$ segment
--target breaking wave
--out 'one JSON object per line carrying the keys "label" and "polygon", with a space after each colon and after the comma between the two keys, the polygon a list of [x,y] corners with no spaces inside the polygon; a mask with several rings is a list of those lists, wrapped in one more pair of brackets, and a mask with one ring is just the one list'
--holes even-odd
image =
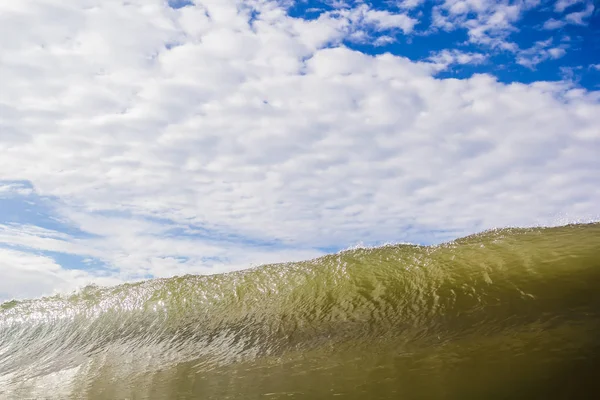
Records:
{"label": "breaking wave", "polygon": [[174,277],[106,288],[88,287],[76,294],[5,303],[0,306],[0,398],[88,398],[95,399],[132,398],[273,399],[282,398],[321,399],[337,395],[344,399],[594,398],[600,388],[597,372],[600,368],[600,223],[549,228],[507,229],[486,232],[436,246],[396,245],[351,250],[305,262],[271,265],[222,275]]}

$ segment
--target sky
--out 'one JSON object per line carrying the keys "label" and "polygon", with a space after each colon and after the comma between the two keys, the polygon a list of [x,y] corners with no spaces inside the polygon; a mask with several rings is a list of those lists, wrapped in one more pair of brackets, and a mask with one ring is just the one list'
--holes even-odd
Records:
{"label": "sky", "polygon": [[308,259],[350,247],[398,243],[434,244],[488,229],[511,226],[545,226],[600,220],[600,3],[590,0],[437,0],[365,1],[217,0],[0,0],[0,301],[69,292],[90,284],[105,285],[171,275],[220,273],[267,263]]}

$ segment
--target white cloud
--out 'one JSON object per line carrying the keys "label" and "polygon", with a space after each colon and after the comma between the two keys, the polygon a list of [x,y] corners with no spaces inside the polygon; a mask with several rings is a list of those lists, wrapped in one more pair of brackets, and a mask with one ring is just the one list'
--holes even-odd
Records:
{"label": "white cloud", "polygon": [[437,66],[440,70],[447,69],[450,65],[457,64],[461,65],[470,64],[476,65],[484,63],[487,58],[485,55],[480,53],[464,52],[454,49],[450,50],[446,49],[432,55],[429,60]]}
{"label": "white cloud", "polygon": [[[65,210],[68,215],[63,215],[65,220],[94,236],[82,238],[51,230],[29,225],[12,224],[8,225],[0,225],[0,243],[19,249],[20,253],[11,250],[7,253],[0,252],[0,261],[5,257],[5,268],[12,264],[12,276],[18,277],[19,263],[15,263],[11,257],[29,252],[48,252],[66,254],[101,261],[105,266],[99,283],[111,281],[118,282],[136,280],[149,276],[166,277],[191,273],[202,274],[221,273],[267,263],[308,259],[323,255],[321,251],[309,249],[294,249],[275,247],[253,246],[215,237],[198,239],[190,229],[179,228],[187,234],[176,235],[169,233],[178,226],[155,223],[135,218],[104,217],[96,215]],[[57,267],[53,267],[56,277],[66,280],[69,276],[77,278],[74,285],[60,284],[56,290],[73,289],[82,285],[80,281],[85,278],[90,282],[98,276],[74,269],[67,272]],[[17,290],[10,291],[8,285],[4,292],[0,291],[0,301],[7,298],[9,294],[15,297],[21,296]],[[44,268],[52,258],[32,255],[32,260],[39,261]]]}
{"label": "white cloud", "polygon": [[410,10],[420,6],[421,5],[426,1],[424,0],[400,0],[396,2],[397,6],[403,9],[405,9]]}
{"label": "white cloud", "polygon": [[554,39],[550,38],[549,39],[537,42],[530,48],[519,51],[517,58],[517,63],[533,70],[539,62],[540,63],[549,59],[557,59],[562,57],[566,54],[565,45],[561,45],[561,47],[551,47]]}
{"label": "white cloud", "polygon": [[120,283],[118,279],[99,276],[80,270],[68,270],[63,268],[50,258],[10,249],[0,248],[0,285],[0,302],[12,299],[21,299],[72,291],[93,283],[103,285],[112,285]]}
{"label": "white cloud", "polygon": [[567,9],[568,8],[572,6],[587,1],[585,0],[557,0],[554,6],[554,10],[557,12],[561,12],[561,13]]}
{"label": "white cloud", "polygon": [[353,9],[341,11],[339,15],[346,16],[351,21],[354,27],[359,27],[362,25],[370,26],[379,31],[393,29],[400,29],[406,34],[411,32],[418,21],[405,14],[399,13],[392,13],[388,11],[374,10],[366,5],[362,5]]}
{"label": "white cloud", "polygon": [[[552,30],[560,28],[568,24],[581,25],[587,24],[585,20],[593,14],[594,10],[594,5],[589,1],[585,8],[579,11],[568,13],[564,18],[559,20],[551,18],[544,23],[543,29]],[[582,0],[567,0],[563,1],[558,1],[555,6],[555,11],[562,12],[569,7],[583,2]]]}
{"label": "white cloud", "polygon": [[21,196],[26,196],[32,194],[33,190],[29,187],[20,183],[10,183],[4,184],[0,182],[0,198],[11,197],[16,195]]}
{"label": "white cloud", "polygon": [[444,0],[442,4],[435,6],[432,12],[432,25],[441,29],[450,30],[461,28],[466,29],[471,43],[488,46],[494,49],[517,51],[516,45],[508,40],[508,36],[516,30],[515,24],[524,12],[538,5],[540,1],[534,0],[522,0],[518,1],[504,0]]}
{"label": "white cloud", "polygon": [[544,23],[543,28],[543,29],[550,30],[558,29],[566,25],[566,22],[552,18],[550,18]]}
{"label": "white cloud", "polygon": [[548,53],[552,59],[557,59],[562,57],[566,54],[566,50],[564,48],[560,48],[556,47],[554,48],[552,48],[548,49]]}
{"label": "white cloud", "polygon": [[590,2],[585,9],[577,12],[573,12],[565,16],[565,20],[570,23],[580,25],[582,25],[586,23],[584,20],[588,18],[593,14],[594,10],[594,5]]}
{"label": "white cloud", "polygon": [[[5,224],[0,232],[0,242],[20,247],[21,253],[2,253],[5,269],[29,248],[97,258],[118,269],[112,277],[121,280],[145,274],[165,276],[187,272],[215,272],[273,260],[311,257],[322,253],[313,249],[383,241],[433,241],[496,226],[553,223],[559,214],[585,218],[599,215],[600,193],[597,183],[600,136],[600,99],[597,93],[573,88],[564,83],[504,84],[485,74],[462,80],[434,78],[437,66],[388,54],[372,57],[338,45],[342,39],[363,29],[350,26],[352,17],[409,32],[413,25],[405,18],[357,10],[339,10],[310,21],[292,19],[273,2],[197,1],[196,6],[173,10],[162,1],[85,1],[68,5],[60,1],[0,2],[0,102],[3,131],[0,137],[0,181],[30,181],[38,195],[54,199],[63,221],[97,236],[82,238],[43,231],[31,226]],[[473,2],[469,5],[482,16],[473,24],[459,22],[485,37],[498,38],[519,12],[505,4],[499,9]],[[211,238],[170,235],[170,229],[209,229]],[[61,286],[64,273],[58,270],[38,290]],[[280,245],[270,250],[250,245],[250,241],[277,241]],[[56,268],[48,258],[34,259],[48,271]],[[261,12],[250,25],[248,7],[255,7]],[[541,49],[551,57],[561,53],[549,44]],[[453,62],[470,62],[462,54],[450,53]],[[435,228],[450,231],[435,236]]]}
{"label": "white cloud", "polygon": [[372,42],[373,46],[383,46],[388,44],[393,43],[397,40],[396,39],[390,36],[384,35],[376,38],[374,42]]}

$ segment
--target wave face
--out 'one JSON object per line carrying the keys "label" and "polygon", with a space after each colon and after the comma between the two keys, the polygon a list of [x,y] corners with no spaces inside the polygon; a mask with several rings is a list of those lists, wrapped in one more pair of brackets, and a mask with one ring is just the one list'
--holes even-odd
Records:
{"label": "wave face", "polygon": [[0,308],[0,398],[174,399],[318,399],[339,396],[343,399],[522,399],[596,398],[600,385],[600,223],[553,228],[510,229],[487,232],[437,246],[398,245],[348,251],[306,262],[272,265],[224,275],[175,277],[107,288],[88,287],[77,294],[2,304]]}

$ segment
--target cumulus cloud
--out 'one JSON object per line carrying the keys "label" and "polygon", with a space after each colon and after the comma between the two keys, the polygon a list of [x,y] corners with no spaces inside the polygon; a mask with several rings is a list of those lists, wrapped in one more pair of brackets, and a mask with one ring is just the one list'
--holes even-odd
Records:
{"label": "cumulus cloud", "polygon": [[[0,181],[29,181],[37,194],[51,200],[62,223],[88,234],[84,237],[25,224],[3,224],[0,242],[13,247],[0,253],[3,267],[14,280],[33,280],[28,271],[17,277],[19,259],[50,276],[29,294],[62,288],[62,279],[80,282],[96,276],[87,270],[63,270],[48,257],[31,251],[54,252],[95,258],[107,265],[107,279],[126,280],[140,277],[223,271],[256,263],[318,256],[323,249],[345,247],[357,242],[406,241],[434,242],[494,226],[552,224],[558,216],[593,219],[599,212],[600,96],[564,83],[503,84],[490,75],[476,75],[468,79],[436,79],[436,62],[418,62],[389,54],[371,56],[347,48],[341,43],[365,24],[408,33],[415,27],[411,17],[357,8],[324,13],[311,21],[290,17],[282,6],[271,1],[199,0],[192,5],[173,10],[163,0],[87,1],[74,4],[51,0],[43,2],[0,2],[0,123]],[[507,3],[446,1],[443,6],[450,23],[467,26],[474,41],[499,38],[528,2],[516,7]],[[438,55],[450,63],[479,62],[480,56],[453,52]],[[545,45],[538,48],[552,58],[561,56],[559,48]],[[15,294],[7,283],[3,293]]]}
{"label": "cumulus cloud", "polygon": [[574,5],[582,3],[586,1],[587,0],[557,0],[554,6],[554,10],[561,13],[565,11],[568,8]]}
{"label": "cumulus cloud", "polygon": [[441,70],[447,69],[450,65],[457,64],[461,65],[468,64],[473,64],[475,65],[484,63],[487,58],[484,54],[469,52],[465,52],[455,49],[450,50],[446,49],[429,56],[429,60],[437,66]]}
{"label": "cumulus cloud", "polygon": [[594,9],[594,5],[590,2],[583,10],[575,12],[570,13],[565,16],[565,20],[570,23],[578,25],[582,25],[586,23],[585,20],[592,16]]}
{"label": "cumulus cloud", "polygon": [[503,0],[499,1],[493,0],[444,0],[441,4],[434,7],[432,12],[433,26],[447,30],[452,30],[460,28],[466,29],[471,43],[483,45],[496,49],[512,51],[516,50],[516,45],[506,39],[517,29],[514,25],[521,17],[523,13],[539,4],[538,0]]}
{"label": "cumulus cloud", "polygon": [[[546,21],[543,26],[543,29],[550,30],[557,29],[569,24],[576,25],[584,25],[587,23],[587,19],[593,15],[595,7],[591,1],[581,0],[560,0],[555,3],[554,11],[564,14],[563,15],[562,19],[557,19],[551,18]],[[565,13],[572,5],[580,5],[584,8],[576,7],[580,10]]]}
{"label": "cumulus cloud", "polygon": [[354,8],[333,14],[342,16],[346,18],[350,21],[353,30],[360,32],[367,32],[364,30],[360,28],[370,28],[379,31],[394,29],[400,30],[405,34],[411,33],[418,21],[402,13],[395,13],[384,10],[375,10],[364,4]]}
{"label": "cumulus cloud", "polygon": [[0,248],[0,273],[2,277],[0,281],[0,301],[29,298],[73,291],[90,284],[112,285],[122,282],[114,277],[105,277],[81,270],[67,270],[60,266],[51,258],[11,249]]}
{"label": "cumulus cloud", "polygon": [[553,19],[555,18],[549,18],[543,25],[543,29],[548,30],[552,30],[561,28],[566,25],[566,22],[561,20]]}
{"label": "cumulus cloud", "polygon": [[557,47],[552,47],[553,41],[551,37],[549,39],[541,41],[537,41],[532,47],[519,51],[517,58],[517,63],[533,70],[539,62],[540,63],[549,59],[557,59],[562,57],[566,54],[565,45]]}
{"label": "cumulus cloud", "polygon": [[426,0],[401,0],[396,2],[397,6],[400,8],[404,9],[408,9],[408,10],[416,8],[422,5],[425,1]]}

